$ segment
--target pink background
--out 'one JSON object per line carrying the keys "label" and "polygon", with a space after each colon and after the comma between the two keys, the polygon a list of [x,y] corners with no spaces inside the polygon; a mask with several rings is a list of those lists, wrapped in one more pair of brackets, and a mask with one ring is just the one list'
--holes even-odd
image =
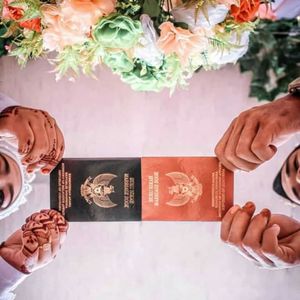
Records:
{"label": "pink background", "polygon": [[[68,238],[60,254],[52,264],[34,274],[16,290],[18,299],[42,299],[137,300],[168,299],[211,300],[228,299],[259,300],[298,299],[300,290],[298,269],[279,271],[260,270],[245,260],[219,240],[219,223],[182,222],[143,222],[139,223],[72,223]],[[256,100],[247,98],[250,74],[241,75],[237,67],[229,66],[219,71],[197,73],[192,80],[188,90],[179,90],[170,98],[167,90],[161,93],[136,93],[103,67],[98,73],[98,81],[83,77],[73,83],[65,79],[55,83],[54,75],[48,72],[52,67],[44,60],[32,62],[24,70],[20,70],[13,58],[1,58],[0,63],[0,91],[18,100],[20,104],[45,109],[55,117],[65,135],[66,145],[65,157],[161,156],[213,155],[214,146],[233,118],[243,110],[257,104]],[[295,137],[281,148],[275,158],[250,174],[238,173],[235,179],[235,202],[240,204],[253,199],[259,208],[268,207],[274,211],[300,217],[299,210],[284,205],[271,189],[272,181],[284,158],[295,145],[299,138]],[[0,221],[0,236],[2,240],[19,227],[30,213],[49,206],[49,193],[48,176],[39,176],[34,185],[34,192],[30,195],[29,200],[18,212],[5,220]]]}

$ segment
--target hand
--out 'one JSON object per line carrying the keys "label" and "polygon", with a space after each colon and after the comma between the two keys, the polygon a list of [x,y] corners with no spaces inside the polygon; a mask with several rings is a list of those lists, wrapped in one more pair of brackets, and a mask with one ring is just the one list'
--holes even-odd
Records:
{"label": "hand", "polygon": [[22,229],[18,230],[5,241],[0,248],[0,256],[12,266],[22,272],[28,274],[50,263],[56,256],[64,241],[65,240],[68,228],[68,223],[61,214],[53,210],[43,210],[39,213],[35,213],[26,219],[26,224],[22,226]]}
{"label": "hand", "polygon": [[0,113],[0,135],[4,137],[16,138],[18,145],[18,151],[23,156],[22,163],[27,166],[27,171],[32,172],[40,168],[43,174],[50,173],[62,158],[64,150],[64,139],[61,131],[56,123],[55,119],[50,116],[47,112],[40,110],[22,107],[17,106],[13,107],[9,107]]}
{"label": "hand", "polygon": [[300,130],[300,100],[294,96],[289,95],[271,103],[255,107],[244,112],[234,119],[229,127],[215,148],[215,153],[223,165],[228,169],[234,171],[237,169],[248,171],[253,170],[265,161],[269,160],[273,157],[277,150],[276,146],[287,140],[293,134]]}
{"label": "hand", "polygon": [[264,209],[258,214],[253,217],[255,209],[254,203],[248,202],[245,206],[241,208],[237,205],[232,207],[223,218],[221,228],[221,239],[230,245],[242,255],[257,265],[263,268],[276,269],[288,268],[300,265],[300,222],[283,215],[272,214],[268,209]]}

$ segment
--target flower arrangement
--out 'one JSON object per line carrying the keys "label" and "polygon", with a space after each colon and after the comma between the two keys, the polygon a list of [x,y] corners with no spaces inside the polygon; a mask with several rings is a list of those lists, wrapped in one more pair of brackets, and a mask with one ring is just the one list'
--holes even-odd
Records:
{"label": "flower arrangement", "polygon": [[[256,26],[255,19],[261,0],[130,0],[126,1],[108,0],[38,0],[2,0],[0,29],[3,44],[8,54],[17,58],[23,67],[29,59],[40,57],[51,52],[56,52],[57,56],[49,61],[55,65],[57,80],[66,74],[71,78],[81,73],[91,76],[98,65],[104,64],[135,90],[142,91],[159,91],[166,87],[172,90],[179,85],[184,86],[198,68],[216,69],[225,64],[236,61],[247,51],[250,34]],[[264,0],[266,6],[269,0]]]}

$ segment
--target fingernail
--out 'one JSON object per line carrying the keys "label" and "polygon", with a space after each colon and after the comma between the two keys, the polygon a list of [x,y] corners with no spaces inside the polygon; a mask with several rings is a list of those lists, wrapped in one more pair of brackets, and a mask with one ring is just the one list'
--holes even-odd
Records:
{"label": "fingernail", "polygon": [[235,214],[240,208],[240,206],[238,205],[233,205],[235,206],[231,207],[229,211],[231,215],[232,213],[232,215]]}
{"label": "fingernail", "polygon": [[265,208],[266,209],[264,209],[259,213],[268,219],[270,218],[271,214],[270,210]]}
{"label": "fingernail", "polygon": [[50,172],[50,170],[48,169],[43,169],[40,171],[44,174],[49,174]]}
{"label": "fingernail", "polygon": [[32,169],[27,169],[27,173],[31,174],[33,171]]}
{"label": "fingernail", "polygon": [[242,209],[247,212],[247,213],[252,214],[254,213],[255,205],[251,202],[250,201],[248,202],[244,205]]}

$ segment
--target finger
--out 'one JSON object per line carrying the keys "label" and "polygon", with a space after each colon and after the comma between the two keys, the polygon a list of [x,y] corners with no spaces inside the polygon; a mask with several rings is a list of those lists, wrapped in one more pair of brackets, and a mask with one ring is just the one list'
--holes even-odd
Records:
{"label": "finger", "polygon": [[270,160],[276,153],[278,149],[273,145],[271,145],[272,139],[272,135],[270,135],[270,131],[268,129],[261,126],[258,131],[251,145],[251,150],[262,162]]}
{"label": "finger", "polygon": [[49,151],[44,154],[48,155],[56,148],[57,138],[56,130],[55,121],[47,112],[41,111],[41,113],[44,117],[44,126],[48,136],[49,145],[48,150]]}
{"label": "finger", "polygon": [[64,242],[68,231],[69,225],[67,221],[65,219],[60,213],[56,211],[51,209],[46,209],[48,210],[42,210],[41,212],[48,214],[50,216],[57,226],[59,230],[60,238],[60,244],[61,246]]}
{"label": "finger", "polygon": [[34,134],[29,124],[25,124],[27,125],[23,125],[22,128],[16,129],[15,128],[16,132],[20,132],[20,134],[16,134],[16,136],[18,140],[18,151],[21,155],[25,155],[29,153],[30,153],[34,144],[35,140]]}
{"label": "finger", "polygon": [[52,236],[52,240],[51,245],[52,254],[53,258],[55,258],[57,254],[61,247],[61,236],[59,231],[57,227],[57,231],[56,229],[55,234],[53,232]]}
{"label": "finger", "polygon": [[279,239],[282,239],[295,233],[299,231],[300,229],[300,222],[287,216],[279,214],[272,214],[268,226],[273,226],[271,225],[275,224],[279,225],[280,228]]}
{"label": "finger", "polygon": [[257,133],[259,126],[260,125],[255,122],[247,122],[244,127],[240,135],[236,149],[236,156],[246,161],[256,164],[261,164],[262,162],[251,150],[251,144]]}
{"label": "finger", "polygon": [[243,242],[244,245],[254,249],[260,249],[262,240],[262,236],[265,229],[268,224],[268,222],[270,218],[271,213],[268,209],[264,209],[252,219],[250,223],[247,231],[244,237]]}
{"label": "finger", "polygon": [[[224,151],[225,158],[233,165],[238,169],[246,171],[254,170],[258,165],[240,158],[237,155],[237,148],[240,137],[245,125],[243,119],[238,119],[228,139],[228,141]],[[250,139],[251,141],[251,137],[248,137],[248,141]]]}
{"label": "finger", "polygon": [[27,230],[23,232],[22,241],[22,253],[28,258],[32,257],[33,256],[38,252],[39,244],[38,240],[34,233],[28,230]]}
{"label": "finger", "polygon": [[278,236],[280,232],[280,227],[276,224],[273,225],[265,230],[263,234],[262,246],[261,248],[263,253],[267,256],[271,257],[271,255],[269,256],[269,254],[271,254],[277,256],[281,256],[280,250],[278,244]]}
{"label": "finger", "polygon": [[25,123],[19,124],[7,122],[1,122],[1,118],[0,121],[0,135],[5,138],[10,138],[14,137],[16,138],[16,142],[12,143],[18,147],[18,151],[20,155],[25,155],[30,152],[34,143],[34,135],[30,126],[27,122]]}
{"label": "finger", "polygon": [[50,155],[43,158],[42,161],[43,163],[44,161],[45,165],[42,169],[42,173],[45,174],[49,174],[56,166],[59,163],[63,156],[64,150],[64,138],[62,133],[58,126],[56,126],[56,140],[57,142],[53,149],[53,151]]}
{"label": "finger", "polygon": [[231,207],[224,217],[223,217],[221,225],[221,231],[220,235],[221,239],[223,242],[227,242],[232,222],[237,212],[241,209],[239,205],[233,205],[235,206]]}
{"label": "finger", "polygon": [[231,244],[239,247],[242,245],[242,241],[249,225],[249,223],[254,213],[255,209],[255,205],[251,202],[247,202],[242,209],[238,211],[235,215],[230,228],[230,233],[229,231],[227,242]]}
{"label": "finger", "polygon": [[40,246],[39,245],[39,250],[38,263],[40,267],[44,266],[53,260],[52,249],[51,243],[49,240],[49,242],[44,244]]}
{"label": "finger", "polygon": [[233,130],[236,119],[234,119],[226,131],[221,139],[218,143],[215,148],[215,153],[219,160],[225,168],[229,170],[234,171],[236,170],[236,167],[226,159],[225,154],[225,149],[229,138],[232,131]]}
{"label": "finger", "polygon": [[43,245],[43,244],[47,243],[50,237],[50,233],[49,229],[40,222],[39,222],[31,220],[29,221],[21,228],[25,231],[29,231],[33,232],[38,240],[39,245]]}
{"label": "finger", "polygon": [[42,169],[45,165],[46,164],[42,163],[40,161],[32,164],[30,164],[26,167],[26,171],[29,173],[33,173],[37,172]]}
{"label": "finger", "polygon": [[32,122],[31,121],[30,125],[34,134],[35,138],[33,146],[31,150],[22,160],[29,164],[39,162],[44,155],[48,153],[49,143],[48,138],[46,130],[44,126],[44,122],[40,120],[36,120]]}
{"label": "finger", "polygon": [[256,215],[252,220],[249,225],[248,229],[245,235],[242,243],[245,250],[264,267],[274,267],[274,263],[264,256],[261,250],[261,247],[263,234],[268,224],[271,213],[268,209],[263,209],[260,214]]}

